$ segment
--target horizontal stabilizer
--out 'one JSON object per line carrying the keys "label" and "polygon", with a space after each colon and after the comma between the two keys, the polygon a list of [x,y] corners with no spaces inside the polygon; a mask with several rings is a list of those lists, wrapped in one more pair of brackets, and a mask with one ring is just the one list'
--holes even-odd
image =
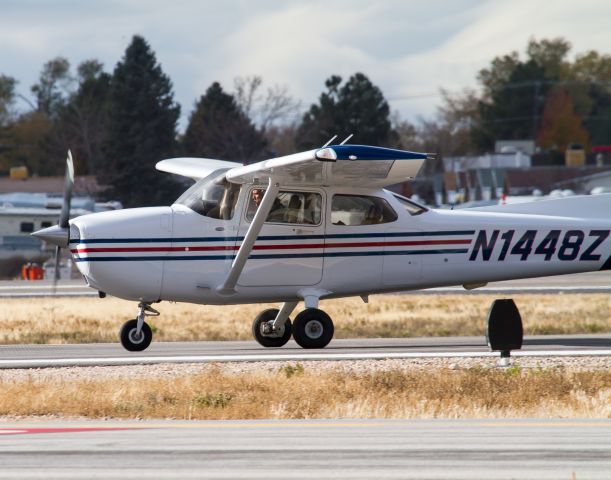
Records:
{"label": "horizontal stabilizer", "polygon": [[599,195],[576,196],[513,204],[499,205],[473,208],[472,210],[491,212],[528,214],[537,215],[556,216],[577,218],[606,219],[611,218],[611,194],[603,194]]}

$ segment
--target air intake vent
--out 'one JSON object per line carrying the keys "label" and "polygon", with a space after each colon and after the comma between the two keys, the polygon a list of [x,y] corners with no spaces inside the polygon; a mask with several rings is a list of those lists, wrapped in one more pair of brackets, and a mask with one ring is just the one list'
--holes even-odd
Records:
{"label": "air intake vent", "polygon": [[70,226],[70,243],[79,242],[81,237],[80,236],[80,231],[79,229],[76,225],[72,224]]}

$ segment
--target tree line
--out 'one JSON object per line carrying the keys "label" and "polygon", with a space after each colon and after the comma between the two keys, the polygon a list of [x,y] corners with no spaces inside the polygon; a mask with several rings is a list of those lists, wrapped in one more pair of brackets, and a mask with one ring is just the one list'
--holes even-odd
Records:
{"label": "tree line", "polygon": [[[341,140],[354,132],[353,142],[433,152],[445,155],[477,154],[491,150],[498,139],[533,139],[541,150],[559,157],[570,143],[579,143],[585,146],[611,144],[611,57],[591,50],[569,59],[570,43],[563,39],[530,40],[523,59],[517,51],[496,57],[476,77],[480,88],[454,93],[441,90],[441,103],[435,118],[409,122],[392,112],[383,92],[363,73],[356,73],[345,80],[334,74],[327,79],[318,100],[303,113],[300,102],[283,86],[264,87],[262,77],[238,77],[231,92],[215,81],[195,103],[184,132],[177,132],[181,108],[175,100],[171,80],[163,71],[146,39],[136,34],[112,72],[107,72],[95,58],[81,63],[73,71],[67,59],[58,56],[44,64],[37,83],[30,88],[35,100],[27,111],[16,109],[18,100],[31,101],[19,94],[15,78],[0,74],[0,172],[17,165],[26,165],[31,173],[39,175],[62,174],[66,148],[72,148],[78,173],[95,175],[100,184],[110,187],[105,195],[121,200],[127,206],[168,203],[185,187],[153,167],[161,159],[180,155],[223,159],[246,163],[320,146],[337,134]],[[426,166],[428,174],[442,169],[441,161]]]}

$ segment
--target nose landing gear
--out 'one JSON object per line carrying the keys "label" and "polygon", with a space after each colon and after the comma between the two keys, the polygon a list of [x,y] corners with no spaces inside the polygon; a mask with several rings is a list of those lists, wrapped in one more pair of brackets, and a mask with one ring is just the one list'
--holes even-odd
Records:
{"label": "nose landing gear", "polygon": [[252,332],[253,336],[259,344],[265,347],[281,347],[287,343],[291,337],[292,331],[292,326],[291,321],[288,317],[283,324],[278,325],[274,328],[273,324],[279,313],[279,309],[268,309],[261,312],[254,320],[252,326]]}
{"label": "nose landing gear", "polygon": [[139,309],[137,318],[127,321],[122,327],[120,331],[120,340],[123,347],[129,351],[143,351],[149,346],[152,340],[152,331],[150,327],[144,320],[146,316],[158,316],[159,312],[154,309],[147,303],[141,302],[138,304]]}

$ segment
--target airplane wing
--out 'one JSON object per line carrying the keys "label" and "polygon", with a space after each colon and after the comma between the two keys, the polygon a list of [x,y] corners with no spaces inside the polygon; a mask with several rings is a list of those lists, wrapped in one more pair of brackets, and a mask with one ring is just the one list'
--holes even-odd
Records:
{"label": "airplane wing", "polygon": [[225,174],[228,181],[239,184],[254,183],[266,183],[270,178],[284,186],[295,185],[330,185],[382,187],[408,180],[415,177],[426,159],[431,158],[430,154],[361,145],[332,145],[332,146],[268,160],[249,165],[233,168]]}
{"label": "airplane wing", "polygon": [[162,171],[192,178],[198,180],[207,176],[214,171],[221,169],[230,169],[235,168],[238,163],[234,162],[212,159],[204,158],[184,157],[182,158],[173,158],[160,161],[156,165],[156,169]]}

